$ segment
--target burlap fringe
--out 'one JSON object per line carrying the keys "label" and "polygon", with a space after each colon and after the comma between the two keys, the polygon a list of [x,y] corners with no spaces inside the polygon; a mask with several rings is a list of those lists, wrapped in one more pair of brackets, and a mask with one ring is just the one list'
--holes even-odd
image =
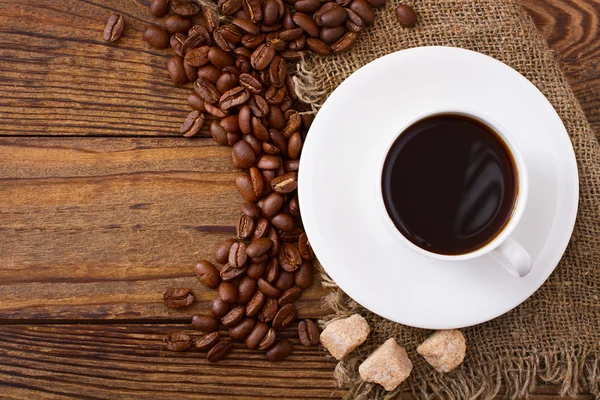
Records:
{"label": "burlap fringe", "polygon": [[[448,374],[437,373],[432,369],[427,376],[412,376],[395,391],[387,392],[379,385],[363,382],[358,372],[358,367],[374,348],[373,343],[366,343],[336,365],[333,375],[335,388],[348,390],[345,399],[360,400],[385,400],[395,398],[399,393],[408,391],[420,399],[464,400],[469,399],[492,399],[502,391],[508,399],[526,399],[535,389],[538,382],[561,386],[560,395],[573,395],[587,391],[600,400],[600,356],[584,346],[568,346],[546,350],[534,348],[524,349],[518,353],[490,356],[484,359],[470,360],[456,370]],[[329,322],[346,317],[357,312],[370,314],[342,291],[317,262],[323,286],[335,289],[323,299],[324,306],[331,310],[331,314],[319,321],[324,328]]]}

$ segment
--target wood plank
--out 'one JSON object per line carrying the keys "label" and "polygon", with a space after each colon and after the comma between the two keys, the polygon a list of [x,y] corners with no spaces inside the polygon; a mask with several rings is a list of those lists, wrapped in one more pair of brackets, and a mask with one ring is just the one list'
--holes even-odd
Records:
{"label": "wood plank", "polygon": [[[98,138],[5,138],[0,139],[0,319],[60,318],[65,319],[189,319],[193,312],[207,309],[215,293],[204,288],[194,276],[192,268],[199,259],[212,259],[217,244],[224,239],[234,236],[241,198],[234,185],[235,170],[231,165],[229,148],[217,146],[210,139]],[[162,306],[161,295],[165,287],[192,287],[199,301],[184,311],[172,310]],[[318,284],[304,294],[299,306],[302,315],[316,317],[325,312],[319,304],[324,292]]]}

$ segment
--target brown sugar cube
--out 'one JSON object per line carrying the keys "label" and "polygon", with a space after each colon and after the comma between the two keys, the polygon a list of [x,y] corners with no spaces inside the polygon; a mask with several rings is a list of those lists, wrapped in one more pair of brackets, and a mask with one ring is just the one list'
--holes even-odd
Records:
{"label": "brown sugar cube", "polygon": [[365,341],[370,332],[370,328],[366,320],[357,313],[347,318],[331,322],[327,326],[320,335],[320,341],[336,359],[341,360]]}
{"label": "brown sugar cube", "polygon": [[359,372],[362,379],[367,382],[377,383],[383,386],[385,390],[392,391],[405,380],[410,374],[413,366],[404,348],[400,347],[392,337],[385,342],[366,359],[359,367]]}
{"label": "brown sugar cube", "polygon": [[426,361],[438,371],[444,373],[449,372],[462,363],[466,353],[466,341],[464,335],[458,330],[442,330],[436,332],[428,338],[417,348],[417,352],[424,357]]}

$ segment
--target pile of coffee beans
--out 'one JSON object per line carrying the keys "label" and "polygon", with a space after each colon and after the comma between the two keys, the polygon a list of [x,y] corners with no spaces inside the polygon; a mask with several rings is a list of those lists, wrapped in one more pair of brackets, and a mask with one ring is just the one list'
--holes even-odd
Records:
{"label": "pile of coffee beans", "polygon": [[[295,323],[299,312],[293,304],[312,283],[314,255],[302,228],[297,193],[299,157],[311,120],[309,116],[301,114],[293,80],[288,74],[288,63],[300,60],[307,51],[322,56],[346,51],[352,47],[360,31],[374,22],[374,9],[385,6],[385,0],[220,0],[215,7],[201,6],[196,0],[152,0],[149,11],[156,17],[163,18],[163,26],[152,24],[146,27],[144,39],[150,46],[160,49],[170,47],[175,54],[167,60],[167,69],[173,83],[180,85],[193,82],[193,90],[187,98],[192,109],[180,128],[182,136],[193,137],[207,122],[211,135],[218,144],[232,147],[233,166],[246,170],[234,180],[238,190],[244,199],[236,229],[236,237],[222,242],[216,250],[215,259],[222,266],[218,269],[213,262],[204,260],[196,265],[195,271],[202,284],[218,292],[211,306],[211,315],[197,315],[192,318],[192,327],[206,334],[195,338],[185,333],[171,333],[163,341],[168,350],[183,351],[193,347],[207,352],[207,359],[213,363],[222,359],[233,349],[230,341],[221,341],[218,332],[219,327],[228,328],[230,340],[244,341],[247,348],[265,351],[269,361],[282,361],[294,350],[289,339],[278,339],[277,332]],[[170,288],[163,293],[163,300],[166,307],[176,308],[188,306],[195,300],[192,291],[186,288]],[[305,319],[297,325],[299,340],[305,347],[319,344],[319,328],[313,320]],[[104,40],[115,42],[123,32],[124,22],[122,15],[112,14],[104,32]],[[409,9],[397,11],[398,22],[408,27],[415,24]]]}

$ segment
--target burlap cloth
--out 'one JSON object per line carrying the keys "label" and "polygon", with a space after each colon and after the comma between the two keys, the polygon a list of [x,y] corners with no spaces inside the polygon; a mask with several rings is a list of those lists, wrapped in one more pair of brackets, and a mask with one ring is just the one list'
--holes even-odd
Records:
{"label": "burlap cloth", "polygon": [[[348,390],[352,399],[392,398],[396,393],[387,393],[378,385],[363,383],[358,374],[358,366],[371,351],[391,336],[407,349],[414,366],[411,377],[395,391],[411,390],[420,398],[462,399],[494,397],[503,386],[510,398],[522,398],[534,390],[536,383],[544,382],[562,385],[563,395],[585,390],[600,396],[600,164],[598,143],[580,107],[551,52],[527,14],[516,3],[509,0],[433,0],[401,1],[413,5],[419,16],[418,27],[406,30],[397,24],[393,12],[398,0],[390,0],[386,9],[377,11],[375,25],[361,35],[351,52],[325,58],[310,56],[298,65],[297,82],[301,98],[317,110],[331,92],[349,75],[370,61],[395,51],[417,46],[440,45],[462,47],[489,55],[506,63],[524,75],[540,89],[554,106],[568,130],[578,161],[581,188],[578,219],[569,247],[560,264],[546,283],[528,300],[514,310],[490,322],[462,330],[467,337],[468,350],[466,360],[454,373],[438,374],[415,352],[416,346],[432,332],[399,325],[371,313],[355,303],[338,288],[328,302],[335,312],[327,319],[336,318],[358,312],[368,319],[373,332],[367,342],[338,365],[335,372],[337,383]],[[336,285],[324,275],[324,285]]]}

